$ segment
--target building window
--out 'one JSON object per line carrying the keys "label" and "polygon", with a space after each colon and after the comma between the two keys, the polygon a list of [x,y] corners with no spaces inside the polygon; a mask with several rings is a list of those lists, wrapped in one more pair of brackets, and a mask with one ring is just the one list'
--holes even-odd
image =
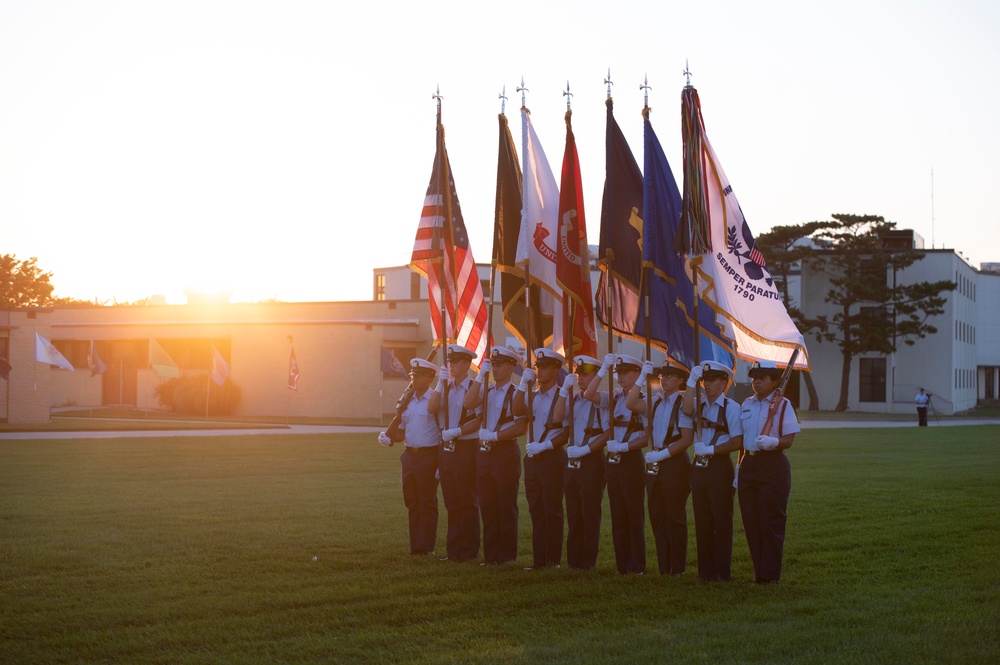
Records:
{"label": "building window", "polygon": [[419,274],[415,273],[411,273],[410,298],[412,300],[421,300],[421,278]]}
{"label": "building window", "polygon": [[375,274],[374,293],[374,300],[379,301],[384,301],[386,298],[386,293],[385,274]]}
{"label": "building window", "polygon": [[886,358],[860,358],[859,397],[859,402],[886,402]]}
{"label": "building window", "polygon": [[90,347],[90,340],[53,340],[52,344],[70,363],[76,369],[84,369],[88,368],[88,362],[87,358]]}

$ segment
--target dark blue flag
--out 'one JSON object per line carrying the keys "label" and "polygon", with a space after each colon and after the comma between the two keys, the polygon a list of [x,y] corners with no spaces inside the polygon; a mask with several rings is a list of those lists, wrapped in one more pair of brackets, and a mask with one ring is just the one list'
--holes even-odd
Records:
{"label": "dark blue flag", "polygon": [[[596,314],[599,321],[622,336],[634,338],[636,320],[639,310],[639,298],[642,286],[642,234],[643,186],[642,175],[623,134],[614,118],[612,99],[606,101],[607,112],[606,131],[606,177],[603,195],[600,232],[599,259],[602,271],[596,293]],[[607,258],[609,249],[614,256],[610,263]]]}
{"label": "dark blue flag", "polygon": [[390,377],[408,378],[408,374],[406,369],[403,365],[395,356],[392,350],[385,347],[381,347],[381,370],[384,375]]}
{"label": "dark blue flag", "polygon": [[[648,269],[646,274],[649,297],[649,329],[652,342],[667,354],[670,359],[689,368],[702,361],[713,360],[732,368],[736,362],[732,346],[723,339],[712,309],[704,301],[699,301],[698,317],[701,330],[699,345],[700,358],[695,358],[694,313],[693,285],[684,267],[684,259],[675,246],[682,210],[682,198],[666,157],[648,118],[648,113],[644,113],[644,172],[643,219],[643,266]],[[641,301],[635,332],[637,336],[646,336],[645,302]]]}

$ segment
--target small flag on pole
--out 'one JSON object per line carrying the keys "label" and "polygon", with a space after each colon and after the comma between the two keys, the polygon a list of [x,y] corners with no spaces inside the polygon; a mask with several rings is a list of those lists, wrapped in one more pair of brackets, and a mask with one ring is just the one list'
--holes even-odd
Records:
{"label": "small flag on pole", "polygon": [[230,365],[213,344],[212,347],[212,353],[211,370],[210,375],[213,382],[220,386],[224,384],[230,373]]}
{"label": "small flag on pole", "polygon": [[149,352],[149,363],[157,376],[164,377],[178,377],[182,374],[180,369],[156,340],[151,338]]}
{"label": "small flag on pole", "polygon": [[74,371],[72,364],[47,340],[36,332],[35,335],[35,357],[36,361],[56,366],[70,371]]}
{"label": "small flag on pole", "polygon": [[288,381],[288,388],[291,390],[297,391],[297,384],[300,376],[299,369],[293,346],[290,352],[290,354]]}
{"label": "small flag on pole", "polygon": [[393,351],[385,347],[381,347],[381,370],[384,376],[392,377],[407,378],[408,374],[406,369],[401,362],[396,357]]}
{"label": "small flag on pole", "polygon": [[88,366],[92,377],[106,372],[106,365],[97,354],[94,340],[92,340],[88,354]]}

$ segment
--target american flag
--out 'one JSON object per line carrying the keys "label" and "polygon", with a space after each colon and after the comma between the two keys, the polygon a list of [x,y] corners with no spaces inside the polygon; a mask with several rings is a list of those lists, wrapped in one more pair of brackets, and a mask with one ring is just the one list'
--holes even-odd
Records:
{"label": "american flag", "polygon": [[[452,341],[479,354],[477,364],[485,357],[488,341],[487,325],[488,313],[480,281],[470,246],[444,142],[444,129],[440,122],[439,110],[437,129],[438,139],[432,174],[427,191],[412,253],[410,267],[427,279],[431,319],[436,339],[447,338],[445,344]],[[442,320],[442,300],[445,308],[447,331],[443,331]],[[442,185],[447,181],[447,189]]]}

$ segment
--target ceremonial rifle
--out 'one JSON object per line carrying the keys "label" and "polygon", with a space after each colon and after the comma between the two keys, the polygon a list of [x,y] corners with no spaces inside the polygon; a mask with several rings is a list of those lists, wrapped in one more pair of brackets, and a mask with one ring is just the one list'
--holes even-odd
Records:
{"label": "ceremonial rifle", "polygon": [[799,348],[795,348],[789,360],[787,365],[780,378],[777,386],[773,392],[770,405],[769,405],[767,418],[761,431],[761,436],[769,436],[773,426],[779,403],[783,397],[784,391],[790,378],[793,367],[799,353]]}

